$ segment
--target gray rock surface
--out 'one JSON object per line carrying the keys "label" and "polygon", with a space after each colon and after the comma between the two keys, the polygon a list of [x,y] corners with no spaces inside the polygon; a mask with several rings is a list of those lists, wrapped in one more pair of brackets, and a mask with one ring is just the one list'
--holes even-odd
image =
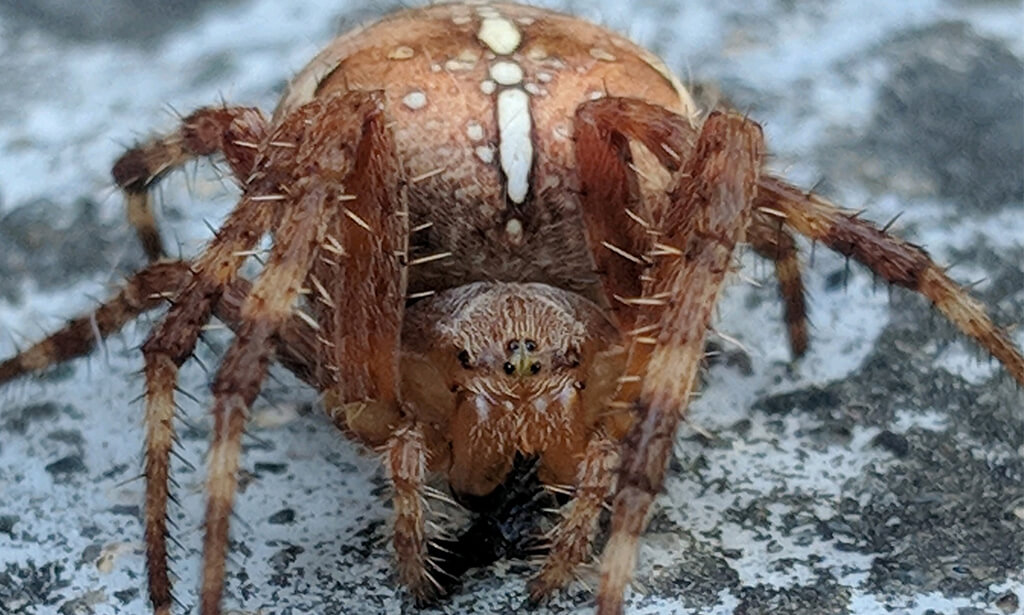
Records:
{"label": "gray rock surface", "polygon": [[[666,490],[644,538],[629,613],[805,613],[1020,614],[1024,585],[1024,397],[1005,374],[952,331],[920,296],[874,284],[866,271],[806,245],[814,340],[807,358],[790,365],[770,270],[747,256],[745,275],[765,281],[760,288],[737,279],[722,304],[715,329],[748,349],[738,353],[720,337],[731,359],[713,367],[679,442]],[[960,281],[971,282],[1002,323],[1024,323],[1024,44],[1020,4],[1000,1],[649,1],[630,8],[579,1],[544,3],[600,20],[650,46],[686,79],[708,84],[764,125],[774,169],[882,222],[903,211],[895,231],[928,249]],[[109,165],[126,144],[174,124],[166,106],[182,111],[223,99],[270,109],[286,80],[336,31],[383,13],[395,3],[247,0],[213,3],[105,2],[102,10],[83,12],[85,4],[56,1],[0,5],[0,356],[86,309],[142,261],[109,179]],[[143,613],[146,609],[139,472],[142,441],[138,345],[153,320],[147,316],[92,356],[0,390],[0,613]],[[386,489],[377,460],[344,441],[317,411],[313,394],[280,373],[254,409],[233,536],[226,603],[246,613],[396,613],[412,609],[392,580]],[[183,427],[175,519],[177,594],[185,605],[195,604],[201,534],[208,374],[195,362],[184,370],[182,386],[200,401],[181,400],[190,423]],[[166,236],[193,255],[231,205],[233,191],[204,165],[167,181],[160,193]],[[471,572],[458,594],[430,612],[521,612],[531,563],[510,561]],[[592,609],[591,592],[577,585],[536,612],[581,614]],[[199,358],[214,366],[225,339],[214,336]]]}

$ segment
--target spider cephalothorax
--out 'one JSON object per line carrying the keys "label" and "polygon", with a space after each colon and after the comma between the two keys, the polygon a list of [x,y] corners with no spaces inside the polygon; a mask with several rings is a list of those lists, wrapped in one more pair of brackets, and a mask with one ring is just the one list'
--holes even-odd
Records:
{"label": "spider cephalothorax", "polygon": [[[854,215],[762,172],[763,138],[757,123],[725,110],[702,116],[685,90],[659,59],[614,33],[570,17],[522,5],[465,3],[405,11],[336,39],[295,78],[270,120],[254,109],[224,106],[196,110],[175,132],[131,149],[113,166],[114,179],[127,195],[128,212],[152,263],[108,303],[0,366],[0,383],[88,351],[96,339],[170,298],[170,308],[143,345],[146,385],[146,537],[150,598],[156,613],[169,613],[172,601],[167,565],[167,505],[177,369],[190,358],[203,325],[216,315],[237,333],[214,378],[201,603],[203,615],[219,612],[243,428],[270,362],[276,359],[322,393],[327,414],[350,438],[380,449],[394,489],[394,541],[400,580],[418,597],[440,590],[423,501],[429,476],[440,476],[464,503],[492,494],[525,455],[538,457],[538,480],[574,496],[550,535],[549,552],[530,590],[539,598],[566,585],[591,551],[601,507],[612,498],[611,534],[602,556],[599,612],[619,613],[651,502],[662,486],[675,432],[695,383],[710,317],[738,243],[745,242],[776,266],[794,355],[807,347],[803,293],[793,233],[804,235],[867,265],[883,279],[926,295],[958,328],[1001,361],[1013,378],[1024,384],[1024,358],[977,304],[919,249]],[[149,190],[164,174],[194,157],[222,154],[241,189],[240,201],[206,249],[189,262],[166,259],[150,207]],[[242,276],[242,266],[267,235],[273,236],[269,258],[253,281]]]}

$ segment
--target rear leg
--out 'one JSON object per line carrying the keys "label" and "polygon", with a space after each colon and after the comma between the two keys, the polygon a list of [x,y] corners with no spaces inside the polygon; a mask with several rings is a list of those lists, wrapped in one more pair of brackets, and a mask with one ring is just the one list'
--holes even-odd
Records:
{"label": "rear leg", "polygon": [[[115,333],[142,314],[167,304],[192,280],[193,275],[187,261],[160,261],[150,265],[128,278],[116,294],[88,314],[71,319],[65,326],[11,358],[0,362],[0,385],[25,375],[42,371],[53,366],[91,353],[102,340]],[[328,383],[319,379],[315,358],[320,351],[315,347],[319,342],[306,323],[296,315],[275,336],[276,360],[300,378],[318,390],[324,390]],[[234,331],[239,328],[241,306],[250,290],[250,282],[237,278],[226,290],[213,307],[213,314]]]}
{"label": "rear leg", "polygon": [[783,301],[783,314],[787,329],[793,359],[801,357],[806,352],[808,344],[808,334],[805,292],[801,274],[801,267],[795,240],[789,231],[785,229],[783,221],[779,218],[762,211],[755,211],[752,222],[747,232],[747,239],[758,255],[773,262],[780,295]]}
{"label": "rear leg", "polygon": [[764,177],[759,181],[756,207],[784,215],[786,225],[799,233],[865,265],[888,282],[920,293],[929,299],[945,317],[964,334],[974,340],[1002,363],[1017,382],[1024,386],[1024,358],[1005,332],[996,327],[987,314],[984,305],[970,296],[966,290],[951,280],[923,249],[891,235],[875,225],[839,208],[818,196],[806,193],[777,178]]}
{"label": "rear leg", "polygon": [[143,313],[161,306],[181,288],[189,276],[187,263],[180,261],[155,263],[137,273],[127,280],[118,293],[87,315],[73,319],[58,331],[14,356],[0,363],[0,385],[23,375],[41,371],[56,364],[90,353],[100,340],[120,330],[123,326]]}
{"label": "rear leg", "polygon": [[268,128],[266,121],[258,109],[243,107],[205,107],[184,118],[176,131],[131,148],[118,159],[112,169],[113,178],[124,193],[128,220],[135,230],[149,261],[154,261],[166,255],[156,222],[149,192],[150,188],[170,171],[180,167],[193,158],[223,153],[234,176],[244,185],[252,171],[258,145],[264,140]]}

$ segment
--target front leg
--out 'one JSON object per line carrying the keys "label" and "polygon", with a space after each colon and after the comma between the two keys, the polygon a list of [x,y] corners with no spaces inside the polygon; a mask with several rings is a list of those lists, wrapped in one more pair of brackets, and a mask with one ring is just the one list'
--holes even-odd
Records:
{"label": "front leg", "polygon": [[442,584],[428,568],[428,557],[425,534],[426,517],[425,495],[427,464],[427,452],[423,431],[418,424],[413,422],[396,430],[385,445],[384,463],[393,487],[394,521],[393,543],[397,559],[399,579],[410,591],[418,601],[425,601],[435,594],[445,593]]}
{"label": "front leg", "polygon": [[682,169],[667,212],[657,212],[656,226],[660,241],[640,296],[622,299],[637,310],[635,333],[627,334],[630,345],[625,377],[612,405],[632,414],[636,420],[623,442],[617,492],[613,503],[611,535],[602,556],[601,579],[597,602],[599,615],[622,613],[624,594],[635,567],[637,542],[646,525],[650,506],[662,487],[677,428],[685,412],[703,354],[704,339],[710,319],[737,243],[743,240],[752,215],[752,206],[762,155],[762,134],[758,125],[735,114],[713,113],[705,122],[693,154]]}

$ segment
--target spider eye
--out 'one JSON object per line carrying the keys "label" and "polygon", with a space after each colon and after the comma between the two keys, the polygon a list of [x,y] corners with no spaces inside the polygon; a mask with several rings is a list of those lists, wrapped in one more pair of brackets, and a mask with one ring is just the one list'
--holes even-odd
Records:
{"label": "spider eye", "polygon": [[536,348],[536,343],[532,340],[526,340],[525,343],[525,347],[528,352],[532,352],[537,349]]}
{"label": "spider eye", "polygon": [[542,366],[539,362],[535,362],[531,364],[530,369],[531,374],[536,374],[540,371]]}
{"label": "spider eye", "polygon": [[461,365],[465,369],[471,369],[470,360],[470,356],[467,350],[463,349],[458,352],[457,358]]}
{"label": "spider eye", "polygon": [[515,366],[510,362],[505,362],[503,366],[503,369],[506,374],[510,375],[514,374],[515,370]]}
{"label": "spider eye", "polygon": [[519,342],[515,340],[511,340],[513,341],[508,342],[507,347],[510,352],[514,352],[518,351],[519,347]]}

